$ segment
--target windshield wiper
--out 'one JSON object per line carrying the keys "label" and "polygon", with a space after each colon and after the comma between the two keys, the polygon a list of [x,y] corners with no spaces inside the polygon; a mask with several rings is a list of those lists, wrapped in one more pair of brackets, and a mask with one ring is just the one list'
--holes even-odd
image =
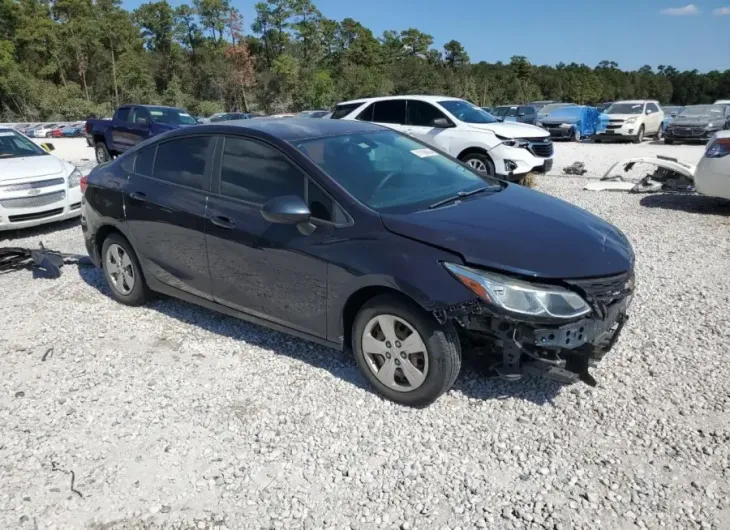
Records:
{"label": "windshield wiper", "polygon": [[488,191],[498,191],[502,189],[501,186],[493,186],[489,187],[482,187],[469,191],[462,191],[453,196],[448,197],[433,204],[429,205],[429,209],[433,209],[458,200],[481,193]]}

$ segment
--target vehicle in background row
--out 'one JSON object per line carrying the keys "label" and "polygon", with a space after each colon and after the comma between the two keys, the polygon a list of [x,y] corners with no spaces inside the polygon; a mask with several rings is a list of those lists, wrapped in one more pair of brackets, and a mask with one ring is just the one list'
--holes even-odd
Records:
{"label": "vehicle in background row", "polygon": [[591,137],[602,130],[606,126],[602,125],[601,114],[596,107],[573,105],[575,106],[564,107],[556,109],[540,122],[537,125],[546,129],[553,138],[569,139],[575,141],[579,141]]}
{"label": "vehicle in background row", "polygon": [[153,290],[353,354],[364,377],[386,398],[408,406],[428,406],[452,386],[460,372],[462,348],[475,344],[490,354],[485,363],[510,380],[529,372],[570,384],[579,380],[596,384],[588,369],[609,351],[620,334],[633,294],[634,255],[630,243],[618,229],[586,211],[543,193],[482,175],[414,138],[364,121],[295,119],[205,125],[166,133],[93,170],[86,181],[81,227],[90,258],[103,272],[112,297],[124,305],[141,305]]}
{"label": "vehicle in background row", "polygon": [[493,116],[465,100],[443,96],[418,96],[413,95],[363,99],[339,103],[334,110],[333,119],[356,120],[376,123],[407,134],[448,154],[487,176],[498,176],[507,180],[520,181],[530,173],[551,171],[553,162],[553,146],[549,134],[541,128],[526,124],[505,122],[501,123]]}
{"label": "vehicle in background row", "polygon": [[730,200],[730,130],[715,132],[709,143],[703,157],[698,164],[695,170],[694,178],[695,190],[704,195]]}
{"label": "vehicle in background row", "polygon": [[538,113],[541,109],[550,104],[560,103],[560,102],[552,100],[537,100],[539,101],[534,101],[529,103],[529,105],[534,107],[537,109]]}
{"label": "vehicle in background row", "polygon": [[666,128],[683,108],[682,106],[662,106],[661,108],[664,113],[664,118],[662,122],[662,127],[663,131],[666,131]]}
{"label": "vehicle in background row", "polygon": [[489,107],[480,107],[481,109],[490,114],[492,114],[493,110],[493,108]]}
{"label": "vehicle in background row", "polygon": [[51,137],[52,131],[60,125],[57,123],[48,123],[39,125],[27,131],[26,135],[30,137],[41,138],[47,138]]}
{"label": "vehicle in background row", "polygon": [[654,136],[657,140],[661,139],[663,134],[662,125],[664,114],[656,100],[629,100],[615,102],[604,113],[608,119],[605,130],[596,134],[595,141],[628,139],[636,143],[641,143],[645,136]]}
{"label": "vehicle in background row", "polygon": [[615,102],[605,102],[598,104],[596,107],[599,112],[604,112]]}
{"label": "vehicle in background row", "polygon": [[300,112],[296,114],[296,117],[312,118],[316,118],[318,119],[323,117],[330,112],[326,110],[306,110]]}
{"label": "vehicle in background row", "polygon": [[537,120],[537,108],[529,105],[515,105],[513,106],[502,106],[494,108],[494,113],[490,113],[501,121],[510,121],[534,125]]}
{"label": "vehicle in background row", "polygon": [[49,153],[53,148],[53,144],[44,144],[47,150],[37,145],[27,137],[19,132],[9,128],[0,128],[0,231],[26,228],[79,216],[81,211],[80,170]]}
{"label": "vehicle in background row", "polygon": [[225,121],[229,121],[243,119],[250,119],[254,116],[252,114],[248,113],[230,112],[232,113],[221,113],[211,116],[208,122],[211,123],[215,123]]}
{"label": "vehicle in background row", "polygon": [[730,99],[721,99],[714,102],[715,105],[730,105]]}
{"label": "vehicle in background row", "polygon": [[538,112],[536,121],[539,122],[545,119],[549,114],[555,110],[560,108],[567,107],[575,105],[574,103],[551,103],[542,107]]}
{"label": "vehicle in background row", "polygon": [[85,132],[84,130],[85,122],[79,122],[72,124],[65,127],[61,130],[63,137],[77,137],[84,136]]}
{"label": "vehicle in background row", "polygon": [[681,112],[673,119],[664,132],[664,141],[667,145],[682,141],[698,141],[707,142],[717,131],[730,129],[730,105],[690,105],[683,108]]}
{"label": "vehicle in background row", "polygon": [[91,119],[86,122],[85,130],[87,135],[91,136],[97,162],[101,164],[106,162],[137,144],[147,139],[167,131],[197,124],[196,120],[184,110],[171,107],[143,105],[125,105],[119,107],[111,120],[105,120]]}

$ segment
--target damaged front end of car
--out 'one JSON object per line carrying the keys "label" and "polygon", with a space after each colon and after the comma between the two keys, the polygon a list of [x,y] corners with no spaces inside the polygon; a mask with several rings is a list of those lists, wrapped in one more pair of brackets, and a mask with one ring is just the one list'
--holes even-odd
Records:
{"label": "damaged front end of car", "polygon": [[527,374],[540,376],[569,385],[580,380],[594,387],[596,382],[589,371],[612,349],[628,319],[628,308],[633,297],[634,287],[633,269],[624,273],[602,278],[569,280],[552,283],[535,283],[499,274],[454,264],[444,264],[451,274],[477,296],[472,302],[434,311],[435,316],[441,323],[451,320],[458,324],[465,349],[472,349],[486,356],[488,368],[507,380],[516,380]]}

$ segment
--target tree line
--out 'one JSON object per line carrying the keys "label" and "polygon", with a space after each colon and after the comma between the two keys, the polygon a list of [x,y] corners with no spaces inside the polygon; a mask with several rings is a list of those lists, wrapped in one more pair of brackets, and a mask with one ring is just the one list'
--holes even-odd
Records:
{"label": "tree line", "polygon": [[648,98],[675,104],[705,103],[730,96],[730,70],[709,72],[681,71],[667,65],[645,66],[635,71],[621,70],[616,62],[606,60],[593,67],[580,63],[534,66],[523,56],[512,56],[509,62],[473,63],[460,41],[452,40],[437,50],[432,36],[415,28],[386,31],[380,36],[350,17],[338,22],[325,17],[310,0],[268,0],[255,4],[256,18],[246,22],[228,0],[197,0],[174,7],[164,0],[146,3],[132,11],[123,10],[120,0],[0,0],[0,121],[81,119],[91,114],[108,115],[121,103],[150,103],[184,107],[197,116],[226,110],[257,111],[266,113],[328,108],[338,101],[367,96],[402,94],[442,94],[465,98],[480,106],[548,99],[591,104],[619,99]]}

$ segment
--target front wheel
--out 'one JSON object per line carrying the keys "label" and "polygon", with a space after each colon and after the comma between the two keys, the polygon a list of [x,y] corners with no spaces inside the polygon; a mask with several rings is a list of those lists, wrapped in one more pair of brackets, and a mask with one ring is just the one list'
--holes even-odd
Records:
{"label": "front wheel", "polygon": [[360,370],[376,390],[386,398],[400,404],[415,407],[424,407],[430,405],[452,386],[458,375],[461,365],[461,349],[458,335],[451,323],[439,324],[434,317],[415,305],[395,296],[383,295],[375,298],[364,305],[355,319],[352,332],[353,350]]}
{"label": "front wheel", "polygon": [[657,132],[655,136],[656,141],[661,141],[663,137],[663,129],[660,127]]}
{"label": "front wheel", "polygon": [[635,144],[639,144],[643,142],[644,138],[645,130],[644,126],[642,125],[633,141],[634,141]]}
{"label": "front wheel", "polygon": [[580,131],[574,128],[572,140],[576,142],[580,142],[582,137]]}
{"label": "front wheel", "polygon": [[461,158],[461,161],[479,173],[491,177],[495,177],[495,167],[493,162],[487,155],[480,153],[471,153]]}

